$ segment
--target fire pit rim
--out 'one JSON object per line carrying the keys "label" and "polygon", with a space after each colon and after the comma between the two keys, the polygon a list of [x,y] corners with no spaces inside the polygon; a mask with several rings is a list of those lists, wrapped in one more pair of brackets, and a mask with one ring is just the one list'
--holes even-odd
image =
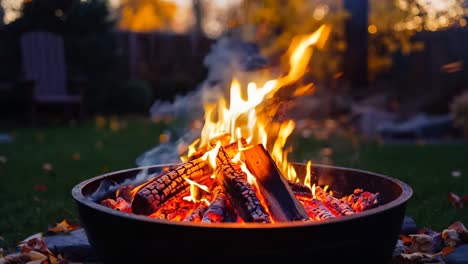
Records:
{"label": "fire pit rim", "polygon": [[[289,228],[332,224],[338,222],[351,221],[360,218],[375,214],[400,205],[406,202],[411,198],[413,191],[409,185],[402,181],[379,173],[353,168],[320,164],[314,164],[315,167],[344,170],[359,173],[372,174],[373,176],[380,177],[393,182],[397,184],[402,190],[401,194],[395,199],[385,204],[367,210],[354,215],[344,217],[327,219],[319,222],[309,221],[281,222],[273,224],[257,223],[199,223],[175,221],[155,218],[151,218],[147,216],[123,212],[106,207],[88,198],[82,193],[82,189],[90,183],[114,175],[132,171],[136,171],[153,168],[161,168],[171,166],[177,166],[181,163],[168,163],[146,166],[135,167],[111,172],[90,178],[75,185],[72,189],[71,193],[75,201],[99,211],[119,217],[124,217],[136,220],[167,225],[171,225],[190,226],[200,228]],[[305,164],[296,162],[291,163],[305,166]]]}

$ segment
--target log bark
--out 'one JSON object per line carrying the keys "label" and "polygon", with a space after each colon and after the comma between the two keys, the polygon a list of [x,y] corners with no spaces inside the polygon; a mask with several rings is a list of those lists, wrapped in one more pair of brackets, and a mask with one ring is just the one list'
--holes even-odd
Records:
{"label": "log bark", "polygon": [[355,189],[352,195],[344,196],[344,197],[340,199],[345,202],[356,212],[360,212],[378,206],[379,202],[379,193],[373,193],[365,191],[361,189]]}
{"label": "log bark", "polygon": [[336,214],[339,215],[345,216],[354,215],[355,211],[344,201],[336,198],[332,196],[326,192],[319,186],[315,186],[315,195],[317,199],[321,201],[332,211]]}
{"label": "log bark", "polygon": [[245,161],[247,167],[252,174],[256,177],[259,188],[267,204],[271,216],[275,222],[284,222],[301,220],[305,220],[309,219],[307,212],[291,190],[285,177],[281,173],[266,149],[260,144],[259,144],[244,151]]}
{"label": "log bark", "polygon": [[335,218],[335,217],[331,211],[327,209],[327,207],[320,201],[317,199],[313,198],[311,199],[307,199],[303,200],[304,207],[308,214],[311,220],[316,221],[323,221],[323,220]]}
{"label": "log bark", "polygon": [[312,193],[311,189],[307,186],[303,184],[296,182],[290,181],[292,180],[287,180],[287,182],[289,186],[295,195],[306,197],[312,197]]}
{"label": "log bark", "polygon": [[225,214],[226,207],[228,200],[228,199],[221,186],[219,186],[214,189],[213,194],[213,198],[208,208],[204,214],[202,218],[201,222],[206,223],[218,223],[223,222]]}
{"label": "log bark", "polygon": [[188,178],[195,181],[200,181],[210,176],[212,171],[207,162],[201,159],[196,159],[185,163],[163,175],[152,179],[145,183],[143,187],[137,192],[132,202],[132,209],[135,214],[149,215],[156,211],[161,204],[171,197],[188,187],[189,183],[183,178]]}
{"label": "log bark", "polygon": [[207,207],[204,203],[200,203],[184,220],[186,222],[200,222],[203,217],[204,214],[207,209]]}
{"label": "log bark", "polygon": [[271,221],[270,217],[263,207],[252,186],[247,181],[245,176],[234,165],[223,147],[222,146],[219,150],[216,161],[217,168],[216,169],[216,178],[219,184],[222,185],[229,199],[241,218],[246,222],[251,222],[270,223]]}

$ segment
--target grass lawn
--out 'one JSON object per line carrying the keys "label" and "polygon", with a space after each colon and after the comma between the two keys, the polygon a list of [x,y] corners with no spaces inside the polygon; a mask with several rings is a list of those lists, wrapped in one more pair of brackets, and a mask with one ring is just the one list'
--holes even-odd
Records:
{"label": "grass lawn", "polygon": [[[0,145],[0,153],[7,161],[0,161],[0,234],[5,240],[8,247],[32,234],[46,230],[49,226],[64,218],[78,223],[77,210],[70,194],[71,188],[79,182],[107,171],[112,171],[134,167],[136,157],[157,144],[162,130],[168,128],[163,125],[152,123],[142,118],[129,118],[126,126],[114,131],[106,126],[97,129],[94,120],[79,126],[66,126],[38,128],[22,128],[11,131],[14,136],[14,142]],[[311,159],[316,163],[321,163],[320,150],[324,147],[330,147],[333,151],[331,158],[335,165],[347,166],[379,172],[402,180],[411,185],[414,190],[414,195],[409,204],[407,214],[415,219],[418,224],[440,230],[458,219],[468,225],[468,208],[456,209],[447,202],[447,195],[449,191],[461,194],[468,193],[468,145],[428,145],[422,146],[410,145],[390,146],[368,143],[356,145],[342,138],[324,141],[300,139],[291,142],[301,148],[296,148],[293,158],[296,162]],[[459,170],[462,175],[457,178],[451,177],[454,170]]]}

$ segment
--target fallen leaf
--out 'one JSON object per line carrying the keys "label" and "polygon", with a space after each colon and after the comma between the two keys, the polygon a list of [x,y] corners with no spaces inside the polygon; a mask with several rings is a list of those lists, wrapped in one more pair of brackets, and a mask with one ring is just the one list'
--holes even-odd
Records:
{"label": "fallen leaf", "polygon": [[120,130],[121,126],[120,121],[115,117],[111,117],[109,125],[110,130],[114,132],[118,132],[116,131]]}
{"label": "fallen leaf", "polygon": [[448,195],[448,200],[451,205],[452,203],[452,206],[457,207],[462,207],[462,205],[461,198],[456,194],[452,192],[449,192]]}
{"label": "fallen leaf", "polygon": [[82,158],[81,157],[79,153],[73,153],[71,157],[72,157],[72,160],[78,161]]}
{"label": "fallen leaf", "polygon": [[99,129],[103,129],[106,125],[107,122],[105,117],[101,116],[96,116],[95,120],[96,126]]}
{"label": "fallen leaf", "polygon": [[411,238],[405,235],[400,235],[400,240],[404,243],[412,243],[413,241]]}
{"label": "fallen leaf", "polygon": [[452,176],[453,178],[457,178],[461,177],[461,172],[458,170],[454,170],[456,171],[452,171]]}
{"label": "fallen leaf", "polygon": [[446,229],[442,231],[442,237],[444,241],[444,244],[449,247],[455,247],[461,244],[461,240],[460,235],[456,230],[452,229]]}
{"label": "fallen leaf", "polygon": [[456,221],[448,227],[446,228],[450,230],[455,230],[459,235],[462,242],[464,243],[468,243],[468,230],[461,221]]}
{"label": "fallen leaf", "polygon": [[441,252],[442,252],[442,256],[444,256],[444,257],[451,253],[455,250],[455,247],[449,246],[445,247],[444,247]]}
{"label": "fallen leaf", "polygon": [[48,190],[48,186],[45,184],[41,183],[39,184],[35,184],[34,186],[34,190],[40,191],[44,192]]}
{"label": "fallen leaf", "polygon": [[49,172],[53,170],[53,168],[52,164],[48,163],[44,163],[42,166],[42,169],[47,172]]}
{"label": "fallen leaf", "polygon": [[42,233],[38,233],[33,235],[18,243],[19,253],[18,251],[5,256],[4,257],[2,252],[0,249],[0,263],[3,264],[25,263],[26,264],[52,264],[69,263],[65,260],[64,260],[60,254],[55,255],[50,251],[45,242],[43,238]]}
{"label": "fallen leaf", "polygon": [[52,255],[52,253],[48,248],[43,238],[42,233],[37,233],[18,243],[18,247],[20,248],[20,252],[25,253],[31,252],[32,251],[36,251],[46,255]]}
{"label": "fallen leaf", "polygon": [[68,233],[81,227],[77,224],[70,223],[66,218],[58,223],[53,227],[48,229],[48,232],[55,233]]}
{"label": "fallen leaf", "polygon": [[441,255],[440,253],[434,254],[426,253],[417,252],[413,253],[407,254],[402,253],[401,256],[407,259],[415,261],[423,262],[424,263],[430,261],[435,261]]}

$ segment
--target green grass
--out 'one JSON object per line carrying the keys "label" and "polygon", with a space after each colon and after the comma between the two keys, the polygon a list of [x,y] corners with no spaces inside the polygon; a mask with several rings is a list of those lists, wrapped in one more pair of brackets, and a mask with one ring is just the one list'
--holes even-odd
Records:
{"label": "green grass", "polygon": [[[334,151],[331,156],[332,164],[338,166],[350,167],[372,171],[402,180],[411,186],[413,190],[413,195],[409,201],[406,214],[414,218],[419,227],[429,227],[439,231],[456,221],[461,221],[468,226],[468,203],[465,208],[454,208],[448,201],[448,193],[452,192],[459,195],[468,194],[468,144],[424,145],[411,144],[387,145],[372,143],[353,144],[342,138],[336,138],[322,142],[300,139],[293,144],[297,145],[302,147],[294,153],[301,162],[304,157],[308,157],[317,163],[321,163],[321,156],[318,152],[321,148],[328,147]],[[452,171],[460,171],[461,177],[452,176]]]}
{"label": "green grass", "polygon": [[[14,142],[7,144],[0,144],[0,156],[6,157],[7,161],[0,165],[0,236],[3,236],[8,247],[32,234],[46,230],[49,226],[64,218],[78,223],[77,211],[71,193],[72,187],[81,181],[106,172],[135,167],[135,159],[145,151],[153,147],[158,143],[160,134],[164,127],[139,118],[130,118],[126,127],[113,131],[107,126],[101,129],[97,128],[93,120],[79,126],[65,126],[41,128],[37,129],[28,128],[18,129],[11,132],[14,136]],[[43,170],[43,164],[51,163],[53,170],[49,172]],[[79,154],[80,160],[71,158],[75,154]],[[48,190],[43,190],[44,185]]]}
{"label": "green grass", "polygon": [[[49,226],[64,218],[78,223],[77,211],[70,193],[72,187],[81,181],[105,172],[134,167],[136,157],[157,144],[160,132],[169,127],[149,122],[142,118],[129,118],[127,126],[117,131],[113,131],[106,127],[98,130],[93,120],[78,126],[60,126],[37,128],[22,128],[11,131],[14,136],[14,142],[7,144],[0,144],[0,155],[8,158],[5,163],[0,162],[0,236],[4,237],[8,247],[32,234],[46,230]],[[425,226],[440,230],[458,219],[468,225],[468,208],[457,209],[452,207],[447,200],[448,191],[460,194],[468,193],[468,145],[383,145],[368,143],[351,144],[349,139],[338,137],[323,141],[300,139],[291,142],[297,146],[291,159],[295,161],[303,161],[310,159],[317,163],[324,163],[319,151],[326,146],[334,150],[331,159],[334,165],[352,167],[378,172],[406,181],[415,191],[408,205],[407,214],[415,219],[419,226]],[[43,170],[44,163],[50,163],[54,169],[49,172]],[[455,178],[450,174],[455,170],[461,171],[461,177]],[[74,153],[79,153],[80,159],[75,161],[72,157]]]}

